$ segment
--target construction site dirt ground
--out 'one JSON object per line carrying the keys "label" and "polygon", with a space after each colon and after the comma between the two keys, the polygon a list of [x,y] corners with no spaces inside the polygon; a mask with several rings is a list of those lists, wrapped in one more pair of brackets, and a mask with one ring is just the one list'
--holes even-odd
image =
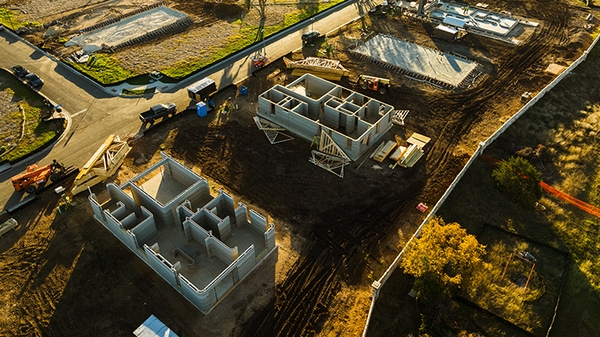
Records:
{"label": "construction site dirt ground", "polygon": [[[363,330],[371,299],[370,284],[382,274],[425,216],[414,208],[421,202],[431,205],[441,196],[477,146],[522,106],[520,95],[526,91],[537,92],[555,76],[544,71],[550,63],[564,65],[578,57],[591,42],[590,34],[582,28],[589,10],[567,3],[534,1],[514,3],[501,1],[493,6],[510,9],[513,14],[540,22],[540,27],[520,47],[470,34],[455,44],[430,38],[434,26],[412,18],[376,16],[365,22],[366,32],[358,21],[328,39],[336,51],[332,56],[351,71],[350,78],[363,74],[392,78],[393,89],[386,95],[355,89],[409,112],[405,127],[394,126],[388,134],[389,140],[398,135],[406,139],[415,131],[432,138],[423,157],[412,169],[388,168],[390,162],[358,161],[347,166],[343,179],[309,163],[310,141],[298,139],[272,146],[253,122],[258,95],[275,84],[288,84],[293,78],[280,59],[273,62],[242,84],[249,88],[249,95],[240,97],[237,88],[229,87],[217,94],[216,103],[228,100],[237,107],[226,122],[217,123],[214,112],[203,118],[188,110],[151,127],[143,136],[132,143],[133,149],[114,181],[122,183],[158,160],[160,150],[168,153],[208,179],[215,189],[222,188],[275,222],[279,249],[205,317],[93,219],[85,194],[77,196],[72,207],[57,213],[58,196],[50,191],[41,194],[38,201],[14,215],[21,226],[0,238],[0,335],[21,336],[65,336],[128,335],[152,313],[181,336],[296,336],[325,335],[359,336]],[[353,38],[372,31],[391,34],[422,45],[460,54],[480,63],[484,72],[477,83],[469,89],[453,92],[411,80],[380,67],[357,59],[346,52]],[[100,185],[93,189],[103,201],[107,196]],[[314,56],[317,50],[307,47],[301,56]],[[299,52],[290,57],[301,58]]]}

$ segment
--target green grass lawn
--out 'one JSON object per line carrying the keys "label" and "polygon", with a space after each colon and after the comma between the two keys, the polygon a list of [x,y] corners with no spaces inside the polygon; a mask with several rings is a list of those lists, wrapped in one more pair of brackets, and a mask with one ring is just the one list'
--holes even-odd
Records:
{"label": "green grass lawn", "polygon": [[[13,111],[5,111],[1,112],[0,123],[11,127],[3,129],[6,130],[0,134],[5,149],[0,156],[0,161],[8,160],[13,161],[17,160],[27,155],[41,147],[50,141],[57,134],[56,129],[51,124],[44,122],[40,119],[40,110],[46,108],[40,96],[18,80],[12,74],[0,69],[0,90],[6,95],[12,96],[12,101],[17,103],[18,107]],[[11,150],[4,141],[7,137],[13,140],[10,142],[17,145]],[[24,125],[23,137],[21,139],[21,131]]]}
{"label": "green grass lawn", "polygon": [[42,25],[38,22],[33,22],[24,20],[18,15],[6,8],[0,8],[0,23],[9,28],[13,30],[16,30],[22,27],[39,27]]}
{"label": "green grass lawn", "polygon": [[95,54],[94,58],[90,58],[87,63],[70,63],[74,68],[82,72],[95,79],[100,83],[106,85],[115,83],[140,75],[132,71],[123,68],[117,59],[107,54],[98,53],[100,54]]}
{"label": "green grass lawn", "polygon": [[[341,3],[346,0],[332,0],[332,1],[301,6],[294,12],[285,15],[283,20],[276,25],[264,27],[245,25],[239,21],[231,22],[232,25],[241,26],[237,34],[230,36],[224,45],[211,48],[198,53],[197,57],[176,63],[164,69],[160,69],[161,73],[167,76],[172,80],[180,80],[215,62],[256,43],[262,41],[260,33],[263,28],[265,38],[306,19],[335,5]],[[106,85],[120,82],[141,75],[122,67],[117,59],[107,54],[96,54],[96,59],[83,64],[71,63],[73,67],[95,79],[100,83]],[[134,84],[148,84],[149,82],[139,83],[145,78],[139,78]]]}

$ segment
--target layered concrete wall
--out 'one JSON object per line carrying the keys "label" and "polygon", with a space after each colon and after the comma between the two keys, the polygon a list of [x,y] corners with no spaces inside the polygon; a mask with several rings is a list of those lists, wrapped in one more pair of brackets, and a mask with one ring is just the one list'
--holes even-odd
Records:
{"label": "layered concrete wall", "polygon": [[356,160],[383,136],[392,126],[391,116],[395,107],[309,74],[305,74],[287,86],[276,85],[259,96],[258,116],[262,117],[287,129],[303,138],[310,140],[319,135],[323,129],[333,140],[352,160]]}
{"label": "layered concrete wall", "polygon": [[[120,187],[114,184],[107,184],[109,199],[101,204],[94,193],[88,197],[96,219],[203,313],[207,313],[253,270],[268,255],[276,249],[274,225],[261,215],[239,202],[236,208],[233,197],[221,190],[213,199],[207,181],[163,153],[163,160]],[[161,202],[153,198],[151,192],[161,190],[170,192],[164,195],[175,196]],[[253,239],[243,239],[243,252],[239,254],[238,246],[225,243],[236,236],[235,242],[241,243],[240,238],[252,238],[254,234],[258,241],[247,241]],[[214,277],[200,287],[196,282],[215,270]],[[196,249],[196,253],[188,254],[183,247]],[[157,188],[151,184],[163,184]],[[256,233],[251,235],[243,235],[249,232]],[[161,252],[163,245],[166,250]]]}
{"label": "layered concrete wall", "polygon": [[[160,154],[165,158],[133,179],[123,185],[123,189],[130,188],[135,204],[146,205],[155,217],[157,222],[163,225],[172,225],[176,223],[176,208],[185,200],[189,200],[193,205],[198,204],[207,198],[211,198],[208,182],[181,164],[173,160],[167,160],[168,155]],[[159,201],[153,196],[146,192],[140,183],[141,180],[157,170],[160,170],[159,174],[163,175],[162,180],[168,179],[172,179],[176,181],[184,187],[179,194],[167,201]]]}

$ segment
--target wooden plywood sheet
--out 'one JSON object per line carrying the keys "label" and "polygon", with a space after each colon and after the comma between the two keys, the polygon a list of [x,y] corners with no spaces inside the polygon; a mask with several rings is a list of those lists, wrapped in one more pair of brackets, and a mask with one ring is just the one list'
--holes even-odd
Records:
{"label": "wooden plywood sheet", "polygon": [[407,141],[408,143],[413,144],[419,147],[419,148],[423,148],[430,140],[430,138],[421,134],[415,133],[413,133],[409,139]]}
{"label": "wooden plywood sheet", "polygon": [[384,146],[374,155],[373,159],[379,162],[381,162],[397,147],[397,143],[394,141],[392,141],[391,140],[386,142]]}

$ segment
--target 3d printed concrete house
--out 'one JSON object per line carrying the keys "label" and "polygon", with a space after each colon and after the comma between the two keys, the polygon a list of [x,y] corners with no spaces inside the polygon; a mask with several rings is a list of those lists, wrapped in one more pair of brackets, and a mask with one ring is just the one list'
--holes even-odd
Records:
{"label": "3d printed concrete house", "polygon": [[235,207],[233,198],[221,190],[215,198],[211,195],[207,181],[170,157],[161,152],[162,160],[123,185],[106,184],[110,199],[102,204],[93,193],[88,197],[94,212],[94,217],[162,277],[201,311],[206,314],[264,259],[276,249],[274,224],[268,224],[265,218],[254,211],[248,211],[245,205],[240,203]]}
{"label": "3d printed concrete house", "polygon": [[292,132],[310,141],[316,136],[320,136],[322,131],[334,141],[351,160],[356,160],[381,138],[392,127],[392,115],[394,107],[315,76],[307,73],[287,86],[276,85],[259,96],[259,105],[257,115],[287,129]]}

